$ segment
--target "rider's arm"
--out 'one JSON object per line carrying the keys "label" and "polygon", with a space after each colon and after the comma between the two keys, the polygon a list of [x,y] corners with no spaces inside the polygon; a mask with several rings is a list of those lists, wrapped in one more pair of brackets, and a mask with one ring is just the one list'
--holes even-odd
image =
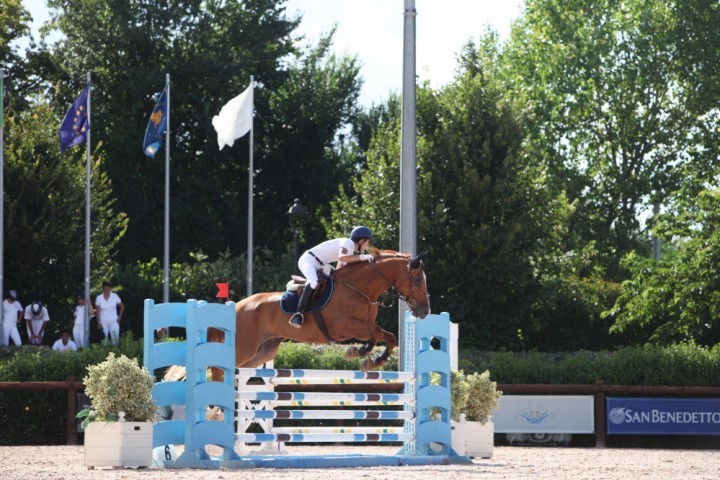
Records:
{"label": "rider's arm", "polygon": [[345,248],[340,248],[340,255],[338,261],[338,268],[348,263],[363,261],[365,259],[360,255],[356,255],[348,252]]}

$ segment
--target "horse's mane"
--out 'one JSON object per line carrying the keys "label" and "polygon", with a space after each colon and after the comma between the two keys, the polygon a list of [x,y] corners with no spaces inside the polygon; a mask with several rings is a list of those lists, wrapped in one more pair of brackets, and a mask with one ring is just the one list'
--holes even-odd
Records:
{"label": "horse's mane", "polygon": [[[398,259],[409,260],[413,255],[398,252],[391,250],[380,250],[372,246],[370,252],[375,258],[375,262],[381,262],[393,259]],[[333,274],[336,275],[344,276],[362,268],[368,267],[370,264],[364,261],[360,261],[347,264]]]}
{"label": "horse's mane", "polygon": [[375,258],[377,260],[381,260],[391,258],[397,258],[410,259],[412,255],[390,250],[380,250],[374,247],[371,249],[371,253]]}

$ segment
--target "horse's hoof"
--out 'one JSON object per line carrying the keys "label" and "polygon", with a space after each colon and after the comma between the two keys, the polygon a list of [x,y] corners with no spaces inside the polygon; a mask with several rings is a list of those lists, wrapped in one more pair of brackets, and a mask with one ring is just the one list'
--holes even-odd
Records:
{"label": "horse's hoof", "polygon": [[374,362],[370,359],[364,359],[360,364],[360,370],[364,372],[371,371],[374,367]]}
{"label": "horse's hoof", "polygon": [[351,347],[346,351],[344,356],[344,360],[350,360],[356,358],[357,358],[361,355],[356,347]]}

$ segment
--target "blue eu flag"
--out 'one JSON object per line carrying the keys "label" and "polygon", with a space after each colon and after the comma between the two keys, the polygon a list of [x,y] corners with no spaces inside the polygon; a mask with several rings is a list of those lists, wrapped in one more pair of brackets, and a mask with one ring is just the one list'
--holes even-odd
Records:
{"label": "blue eu flag", "polygon": [[59,132],[61,153],[67,149],[85,142],[90,127],[87,108],[88,104],[88,98],[90,87],[90,82],[88,82],[85,88],[67,112],[61,124]]}
{"label": "blue eu flag", "polygon": [[168,105],[167,96],[168,85],[167,84],[161,95],[151,115],[147,127],[143,147],[144,152],[146,156],[153,158],[159,150],[162,144],[163,137],[167,130]]}

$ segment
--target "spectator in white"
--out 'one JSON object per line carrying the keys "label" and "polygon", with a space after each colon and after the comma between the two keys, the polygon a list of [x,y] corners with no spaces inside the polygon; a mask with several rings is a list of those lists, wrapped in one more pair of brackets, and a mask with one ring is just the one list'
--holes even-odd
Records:
{"label": "spectator in white", "polygon": [[18,326],[22,319],[23,309],[21,304],[17,299],[17,294],[15,290],[8,290],[5,295],[2,307],[2,330],[3,334],[2,339],[2,346],[9,346],[9,342],[11,337],[15,346],[21,346],[21,341]]}
{"label": "spectator in white", "polygon": [[124,305],[118,295],[112,291],[112,284],[108,281],[104,281],[102,287],[102,293],[97,296],[95,302],[96,313],[99,324],[99,328],[102,328],[104,335],[104,344],[110,338],[113,345],[117,345],[120,333],[120,324],[124,310]]}
{"label": "spectator in white", "polygon": [[75,342],[71,339],[69,331],[65,330],[61,334],[61,338],[55,341],[52,347],[53,350],[59,352],[77,352],[77,346]]}
{"label": "spectator in white", "polygon": [[86,309],[86,305],[89,305],[89,316],[92,317],[95,313],[91,302],[85,300],[84,296],[81,292],[76,295],[76,306],[73,315],[74,315],[73,338],[79,348],[85,347],[85,331]]}
{"label": "spectator in white", "polygon": [[28,336],[30,344],[35,345],[40,345],[42,344],[45,331],[45,325],[50,319],[47,309],[42,303],[43,302],[35,301],[25,308],[24,319],[26,320]]}

